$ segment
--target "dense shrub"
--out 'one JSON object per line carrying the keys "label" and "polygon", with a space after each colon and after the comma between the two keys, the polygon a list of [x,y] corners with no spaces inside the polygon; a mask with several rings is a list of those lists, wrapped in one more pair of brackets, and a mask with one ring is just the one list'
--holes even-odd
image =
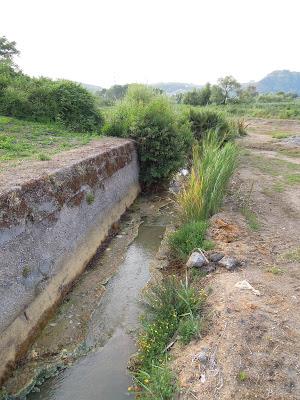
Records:
{"label": "dense shrub", "polygon": [[66,127],[75,131],[99,131],[103,123],[103,119],[96,108],[94,96],[80,85],[69,81],[54,81],[44,78],[32,78],[14,70],[9,64],[0,64],[0,113],[4,115],[36,121],[43,122],[60,122]]}
{"label": "dense shrub", "polygon": [[184,165],[188,153],[192,145],[193,137],[187,120],[180,119],[176,114],[168,98],[156,92],[152,89],[141,85],[129,86],[128,92],[124,99],[117,106],[104,130],[106,134],[113,136],[129,137],[135,140],[137,144],[140,164],[140,180],[146,187],[153,185],[162,184],[170,178],[172,174]]}
{"label": "dense shrub", "polygon": [[205,136],[210,130],[214,130],[222,141],[228,139],[233,136],[233,132],[232,127],[229,120],[220,112],[208,109],[202,108],[204,109],[191,109],[189,112],[189,119],[191,126],[192,131],[195,137],[198,141],[202,140]]}
{"label": "dense shrub", "polygon": [[100,129],[103,121],[101,116],[96,109],[93,95],[80,85],[69,81],[63,81],[59,82],[56,82],[54,87],[53,94],[58,106],[58,118],[68,127],[76,131],[96,131]]}

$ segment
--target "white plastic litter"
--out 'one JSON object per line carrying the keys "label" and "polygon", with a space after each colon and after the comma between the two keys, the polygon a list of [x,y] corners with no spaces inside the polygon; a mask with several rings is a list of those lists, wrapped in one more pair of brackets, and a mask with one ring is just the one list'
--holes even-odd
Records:
{"label": "white plastic litter", "polygon": [[235,287],[240,289],[243,290],[251,290],[255,295],[260,296],[260,291],[254,288],[247,280],[242,280],[244,281],[240,281],[235,284]]}

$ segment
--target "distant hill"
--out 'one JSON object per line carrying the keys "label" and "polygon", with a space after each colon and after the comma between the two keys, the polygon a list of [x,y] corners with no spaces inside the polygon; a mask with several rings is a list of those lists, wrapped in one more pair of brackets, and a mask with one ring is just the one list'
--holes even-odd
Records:
{"label": "distant hill", "polygon": [[83,87],[90,91],[90,92],[95,93],[98,91],[102,90],[102,87],[95,85],[83,83],[80,83]]}
{"label": "distant hill", "polygon": [[191,90],[195,88],[199,89],[203,86],[194,84],[189,83],[171,82],[162,82],[160,83],[152,84],[153,87],[160,89],[164,91],[169,95],[175,95],[178,93],[183,93]]}
{"label": "distant hill", "polygon": [[282,91],[283,92],[291,92],[296,93],[300,96],[300,72],[294,72],[287,70],[279,70],[271,73],[255,84],[258,92],[263,93],[273,93]]}

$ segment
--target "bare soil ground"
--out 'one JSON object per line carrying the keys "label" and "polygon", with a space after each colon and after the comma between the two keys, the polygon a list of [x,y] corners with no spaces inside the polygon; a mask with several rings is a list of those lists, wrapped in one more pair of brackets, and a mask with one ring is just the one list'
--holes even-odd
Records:
{"label": "bare soil ground", "polygon": [[[233,179],[230,192],[223,211],[213,218],[210,235],[217,243],[217,250],[221,250],[226,254],[238,257],[242,262],[242,267],[232,273],[221,268],[204,279],[212,293],[208,296],[207,319],[208,328],[202,338],[184,347],[176,343],[173,351],[174,361],[173,366],[179,377],[181,389],[180,399],[188,400],[193,399],[251,400],[255,399],[286,400],[300,399],[300,190],[300,159],[297,155],[298,149],[273,137],[274,132],[283,131],[296,135],[300,133],[299,121],[251,120],[248,136],[241,140],[241,156],[240,165]],[[236,283],[246,279],[261,295],[235,287]],[[207,361],[201,363],[197,357],[202,350],[207,351]],[[283,150],[287,150],[282,158]]]}

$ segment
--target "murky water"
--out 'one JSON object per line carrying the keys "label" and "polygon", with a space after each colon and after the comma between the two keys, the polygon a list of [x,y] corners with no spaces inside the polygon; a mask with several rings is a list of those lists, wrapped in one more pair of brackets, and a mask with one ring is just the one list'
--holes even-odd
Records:
{"label": "murky water", "polygon": [[158,248],[166,225],[163,217],[159,217],[155,220],[147,220],[140,226],[138,236],[128,248],[124,260],[117,273],[107,284],[107,290],[94,314],[90,323],[87,341],[88,345],[94,346],[95,350],[82,359],[70,368],[63,371],[57,376],[45,382],[38,393],[32,393],[26,398],[30,400],[122,400],[132,398],[126,389],[132,384],[130,376],[126,368],[129,357],[135,352],[135,347],[132,333],[138,326],[138,316],[141,311],[141,306],[138,300],[141,289],[145,286],[149,278],[149,266]]}

